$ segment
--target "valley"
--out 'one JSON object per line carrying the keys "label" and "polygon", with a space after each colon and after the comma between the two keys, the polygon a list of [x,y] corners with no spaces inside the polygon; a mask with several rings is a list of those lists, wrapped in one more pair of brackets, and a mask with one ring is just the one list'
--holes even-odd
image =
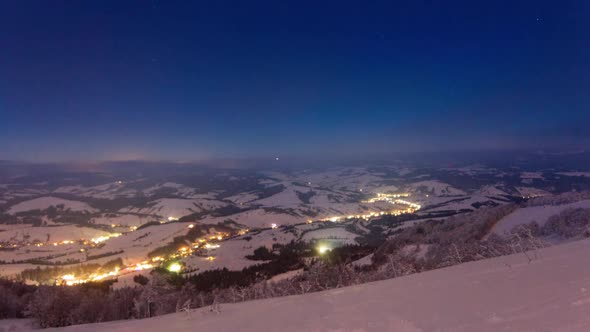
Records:
{"label": "valley", "polygon": [[[419,221],[442,219],[452,215],[551,194],[553,177],[579,173],[521,171],[512,169],[501,170],[478,165],[443,169],[413,168],[409,166],[347,167],[322,169],[276,170],[259,171],[235,170],[214,171],[201,168],[158,171],[156,175],[130,174],[126,171],[108,171],[60,172],[44,181],[37,181],[31,176],[9,176],[0,187],[1,210],[0,222],[0,275],[11,278],[36,275],[35,283],[74,285],[91,281],[118,280],[120,285],[129,285],[131,278],[157,267],[173,269],[187,275],[218,269],[238,270],[261,263],[247,258],[258,248],[265,247],[272,251],[291,242],[321,243],[327,248],[351,245],[377,245],[399,229]],[[49,273],[32,273],[37,269],[53,271]]]}

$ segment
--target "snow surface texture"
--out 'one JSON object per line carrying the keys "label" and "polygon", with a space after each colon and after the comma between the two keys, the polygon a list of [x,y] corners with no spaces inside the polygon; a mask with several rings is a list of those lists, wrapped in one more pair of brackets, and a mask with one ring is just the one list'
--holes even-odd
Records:
{"label": "snow surface texture", "polygon": [[566,176],[575,177],[590,177],[590,172],[559,172],[555,174]]}
{"label": "snow surface texture", "polygon": [[308,242],[314,240],[326,239],[330,239],[334,240],[338,242],[342,245],[347,244],[356,244],[355,238],[359,236],[358,235],[347,231],[343,228],[337,227],[339,228],[328,228],[320,229],[308,232],[302,236],[302,240]]}
{"label": "snow surface texture", "polygon": [[448,184],[435,180],[428,181],[423,181],[412,183],[410,187],[412,191],[435,194],[434,195],[438,196],[454,196],[465,195],[466,193],[459,189],[453,187]]}
{"label": "snow surface texture", "polygon": [[236,304],[222,304],[219,312],[212,312],[210,308],[197,309],[190,313],[179,313],[142,320],[112,322],[44,330],[48,331],[69,331],[92,332],[98,331],[121,332],[140,331],[144,332],[161,331],[173,332],[188,331],[376,331],[416,332],[427,331],[590,331],[590,283],[587,277],[590,273],[590,265],[582,263],[590,260],[590,239],[540,250],[538,259],[529,263],[523,254],[519,254],[469,263],[395,279],[310,294],[254,301]]}
{"label": "snow surface texture", "polygon": [[150,203],[149,207],[141,208],[137,208],[131,207],[122,209],[118,212],[125,213],[135,213],[149,215],[156,215],[165,218],[169,217],[178,218],[197,212],[200,212],[204,210],[209,210],[227,205],[220,201],[205,199],[188,199],[162,198],[164,199],[159,199]]}
{"label": "snow surface texture", "polygon": [[83,202],[68,200],[63,199],[54,197],[42,197],[30,200],[19,203],[11,207],[7,213],[14,214],[21,212],[33,210],[44,210],[52,206],[64,205],[64,209],[67,210],[83,212],[90,212],[88,213],[96,212],[96,210],[87,204]]}
{"label": "snow surface texture", "polygon": [[532,187],[515,187],[516,190],[523,196],[542,196],[551,195],[550,193],[541,189],[536,188]]}
{"label": "snow surface texture", "polygon": [[31,241],[37,240],[43,242],[47,240],[48,235],[50,235],[49,242],[59,242],[67,240],[91,239],[96,237],[108,235],[110,233],[100,230],[87,227],[79,227],[75,225],[62,225],[64,226],[44,227],[25,227],[17,229],[8,230],[0,233],[0,241],[8,241],[12,239],[23,240],[26,236]]}
{"label": "snow surface texture", "polygon": [[561,205],[550,205],[529,207],[518,209],[502,219],[496,224],[492,230],[492,232],[501,235],[509,232],[515,227],[519,225],[526,224],[536,221],[541,226],[545,224],[549,218],[560,213],[562,211],[568,208],[590,208],[590,200],[584,200],[578,202]]}

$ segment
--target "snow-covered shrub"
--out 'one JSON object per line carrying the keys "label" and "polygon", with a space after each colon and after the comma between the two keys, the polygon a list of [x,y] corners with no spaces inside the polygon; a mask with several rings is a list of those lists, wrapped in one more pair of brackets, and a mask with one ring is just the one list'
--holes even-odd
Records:
{"label": "snow-covered shrub", "polygon": [[542,234],[546,236],[557,235],[564,238],[571,238],[583,236],[588,236],[588,231],[590,227],[590,209],[578,208],[568,208],[560,213],[549,218],[542,228]]}

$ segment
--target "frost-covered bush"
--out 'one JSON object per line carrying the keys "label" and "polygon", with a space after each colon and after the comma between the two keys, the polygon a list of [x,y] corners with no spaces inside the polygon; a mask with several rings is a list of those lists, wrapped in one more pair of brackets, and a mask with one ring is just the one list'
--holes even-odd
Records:
{"label": "frost-covered bush", "polygon": [[481,209],[471,213],[454,216],[442,221],[427,221],[404,229],[377,249],[373,258],[374,264],[382,264],[386,262],[388,255],[395,254],[408,245],[426,245],[430,247],[423,263],[428,269],[452,264],[448,259],[449,253],[454,253],[455,261],[461,256],[460,262],[483,258],[480,252],[480,242],[490,231],[493,226],[501,219],[515,210],[518,206],[514,204],[508,204],[486,209]]}
{"label": "frost-covered bush", "polygon": [[567,238],[571,238],[589,235],[590,221],[590,209],[578,208],[568,208],[560,213],[549,218],[548,220],[542,228],[542,234],[546,236],[557,235],[567,239]]}

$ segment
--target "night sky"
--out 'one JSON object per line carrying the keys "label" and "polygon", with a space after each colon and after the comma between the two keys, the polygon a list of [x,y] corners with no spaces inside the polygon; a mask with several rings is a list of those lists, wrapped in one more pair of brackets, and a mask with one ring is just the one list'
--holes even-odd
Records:
{"label": "night sky", "polygon": [[157,159],[194,160],[211,158],[340,155],[418,151],[494,150],[530,148],[573,149],[590,147],[590,1],[308,1],[120,1],[22,1],[0,0],[0,158],[37,161]]}

